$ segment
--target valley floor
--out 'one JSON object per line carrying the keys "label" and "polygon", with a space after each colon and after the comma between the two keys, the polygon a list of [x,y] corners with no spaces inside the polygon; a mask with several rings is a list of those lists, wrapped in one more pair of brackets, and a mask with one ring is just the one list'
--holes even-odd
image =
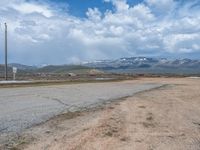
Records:
{"label": "valley floor", "polygon": [[69,113],[61,115],[41,125],[39,125],[27,131],[15,141],[12,147],[16,149],[39,150],[119,150],[196,150],[200,149],[200,79],[184,78],[154,78],[150,79],[141,79],[137,82],[148,83],[159,83],[167,85],[157,89],[139,93],[132,97],[129,97],[119,101],[108,104],[103,108],[99,108],[82,112]]}

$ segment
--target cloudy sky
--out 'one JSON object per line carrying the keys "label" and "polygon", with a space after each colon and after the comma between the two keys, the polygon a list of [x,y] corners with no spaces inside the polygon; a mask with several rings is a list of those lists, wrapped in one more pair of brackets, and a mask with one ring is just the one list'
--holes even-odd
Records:
{"label": "cloudy sky", "polygon": [[4,22],[7,22],[9,31],[8,33],[9,41],[9,62],[14,62],[26,64],[55,64],[78,63],[84,61],[88,61],[106,59],[113,59],[122,57],[143,56],[154,57],[181,58],[186,57],[195,59],[200,58],[200,0],[0,0],[0,64],[4,61],[3,57],[4,39]]}

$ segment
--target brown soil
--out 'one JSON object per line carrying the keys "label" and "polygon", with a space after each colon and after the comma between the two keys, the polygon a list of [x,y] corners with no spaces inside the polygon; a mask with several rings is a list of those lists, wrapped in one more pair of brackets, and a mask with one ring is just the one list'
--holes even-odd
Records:
{"label": "brown soil", "polygon": [[156,78],[152,79],[141,79],[136,82],[152,82],[169,84],[167,86],[157,89],[140,93],[132,97],[127,98],[121,101],[110,104],[101,109],[93,110],[82,112],[70,113],[61,115],[43,124],[28,130],[21,138],[12,145],[12,149],[42,150],[130,150],[134,149],[137,150],[196,150],[200,149],[200,79],[178,78]]}

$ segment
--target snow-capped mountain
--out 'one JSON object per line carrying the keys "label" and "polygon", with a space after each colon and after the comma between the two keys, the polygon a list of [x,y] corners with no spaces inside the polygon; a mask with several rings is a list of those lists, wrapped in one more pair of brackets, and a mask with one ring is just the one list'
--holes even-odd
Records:
{"label": "snow-capped mountain", "polygon": [[[184,59],[177,59],[171,60],[173,59],[159,58],[138,57],[134,57],[126,58],[127,57],[113,60],[99,60],[91,62],[85,62],[80,65],[76,66],[76,68],[78,67],[79,69],[84,67],[88,68],[94,68],[100,70],[117,73],[130,73],[143,74],[147,73],[154,74],[180,74],[185,75],[189,74],[192,75],[196,74],[200,75],[200,60]],[[52,72],[52,67],[54,71],[55,70],[62,68],[63,72],[65,71],[63,70],[69,70],[69,66],[71,65],[63,65],[51,66],[41,67],[29,66],[13,63],[14,64],[9,64],[9,71],[12,72],[12,67],[17,67],[20,73],[21,72],[28,72],[35,73],[43,71],[48,72]],[[0,73],[3,74],[4,72],[4,65],[0,65]]]}
{"label": "snow-capped mountain", "polygon": [[128,72],[126,73],[133,72],[142,72],[140,73],[149,72],[154,73],[161,72],[166,73],[164,72],[171,73],[177,73],[175,72],[182,73],[200,73],[200,60],[184,59],[177,59],[173,60],[164,58],[157,58],[139,57],[132,57],[128,58],[122,58],[114,60],[112,60],[98,61],[85,64],[84,65],[95,68],[105,70],[117,72]]}

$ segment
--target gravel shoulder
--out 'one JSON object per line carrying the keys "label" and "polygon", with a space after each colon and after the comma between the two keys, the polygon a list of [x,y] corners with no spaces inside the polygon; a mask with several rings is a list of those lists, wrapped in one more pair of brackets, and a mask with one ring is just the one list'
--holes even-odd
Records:
{"label": "gravel shoulder", "polygon": [[153,84],[154,83],[165,84],[166,86],[157,89],[141,92],[137,94],[103,106],[83,111],[69,112],[58,116],[50,120],[45,123],[29,129],[22,134],[22,135],[10,138],[11,142],[1,148],[8,148],[33,150],[37,149],[38,150],[89,150],[93,149],[102,150],[122,150],[136,149],[147,150],[195,150],[200,149],[200,103],[199,99],[200,95],[200,79],[178,78],[147,78],[136,81],[139,83]]}

